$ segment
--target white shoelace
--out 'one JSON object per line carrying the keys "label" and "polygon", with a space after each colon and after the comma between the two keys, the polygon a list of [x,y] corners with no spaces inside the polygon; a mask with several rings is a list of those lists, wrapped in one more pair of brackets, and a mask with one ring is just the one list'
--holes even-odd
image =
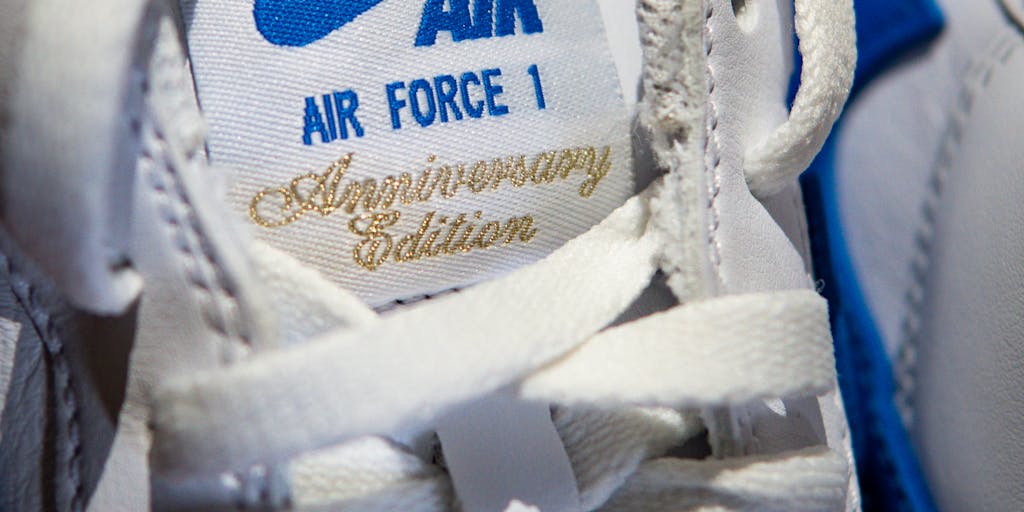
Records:
{"label": "white shoelace", "polygon": [[833,124],[841,112],[852,86],[857,55],[854,13],[851,0],[795,0],[795,26],[802,62],[800,86],[794,99],[789,120],[762,142],[748,150],[744,166],[750,190],[758,197],[768,197],[780,191],[807,168],[826,140]]}
{"label": "white shoelace", "polygon": [[[729,509],[825,510],[843,507],[849,474],[845,458],[824,446],[769,456],[698,460],[665,457],[665,452],[701,429],[696,414],[677,412],[770,399],[815,396],[831,390],[835,377],[826,303],[811,290],[759,293],[694,301],[625,324],[609,327],[649,284],[663,258],[664,236],[650,221],[651,198],[663,184],[657,182],[591,230],[539,262],[500,279],[380,317],[273,250],[256,244],[255,262],[272,293],[295,311],[282,322],[292,327],[283,349],[258,353],[229,367],[198,373],[166,384],[155,396],[153,462],[160,472],[183,475],[288,461],[292,489],[282,499],[301,509],[442,511],[454,506],[450,483],[445,473],[382,436],[430,424],[455,406],[512,385],[523,399],[559,404],[553,416],[577,475],[583,508],[612,510]],[[769,196],[798,175],[820,149],[850,89],[855,53],[851,0],[796,0],[796,25],[804,65],[801,85],[788,122],[746,156],[748,182],[757,196]],[[314,340],[288,346],[302,337],[303,323],[346,325],[330,331],[306,325]]]}

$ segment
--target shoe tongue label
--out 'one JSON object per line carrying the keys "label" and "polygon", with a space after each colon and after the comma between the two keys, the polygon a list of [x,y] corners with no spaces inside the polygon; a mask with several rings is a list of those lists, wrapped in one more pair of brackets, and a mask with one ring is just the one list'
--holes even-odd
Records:
{"label": "shoe tongue label", "polygon": [[599,222],[633,192],[629,118],[608,48],[598,7],[592,0],[269,0],[225,2],[186,0],[184,8],[191,56],[199,97],[209,125],[209,150],[212,161],[238,170],[230,201],[251,223],[258,237],[285,250],[374,305],[480,282],[541,258]]}

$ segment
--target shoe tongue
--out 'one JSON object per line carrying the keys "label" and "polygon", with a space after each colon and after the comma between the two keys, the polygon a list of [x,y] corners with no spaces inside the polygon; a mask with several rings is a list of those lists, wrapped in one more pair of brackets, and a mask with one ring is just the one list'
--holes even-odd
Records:
{"label": "shoe tongue", "polygon": [[297,258],[374,305],[478,283],[539,259],[600,221],[634,192],[629,119],[596,2],[572,0],[366,0],[268,1],[254,2],[185,2],[186,27],[199,98],[210,126],[209,151],[213,163],[237,168],[237,180],[229,197],[235,209],[252,223],[257,236]]}

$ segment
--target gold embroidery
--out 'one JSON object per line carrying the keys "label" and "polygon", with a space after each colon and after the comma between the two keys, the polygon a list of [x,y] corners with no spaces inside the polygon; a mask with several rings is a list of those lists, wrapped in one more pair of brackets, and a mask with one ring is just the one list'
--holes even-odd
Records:
{"label": "gold embroidery", "polygon": [[[349,230],[362,238],[353,249],[353,260],[364,269],[374,271],[389,261],[396,263],[414,262],[422,259],[461,254],[477,250],[485,250],[499,244],[508,245],[517,242],[528,243],[537,235],[537,229],[533,227],[533,217],[529,215],[509,218],[503,225],[497,221],[488,221],[478,231],[478,225],[465,214],[461,214],[451,221],[445,216],[438,216],[438,212],[431,211],[424,216],[417,231],[403,236],[396,244],[394,236],[384,230],[399,222],[400,212],[394,212],[360,215],[349,222]],[[480,222],[483,218],[483,213],[477,210],[471,217]],[[446,230],[442,243],[434,245]]]}
{"label": "gold embroidery", "polygon": [[[293,179],[288,187],[271,188],[261,191],[254,196],[249,206],[249,214],[253,221],[262,227],[271,228],[281,227],[292,223],[296,221],[309,211],[318,211],[321,215],[326,216],[336,210],[335,198],[337,187],[351,162],[352,155],[348,154],[331,164],[323,174],[316,174],[312,173],[301,175]],[[275,194],[280,195],[283,201],[280,211],[284,216],[276,220],[268,220],[259,213],[259,205],[268,197]],[[302,186],[304,181],[312,181],[314,186],[304,197]],[[322,199],[318,204],[317,199],[317,194]]]}
{"label": "gold embroidery", "polygon": [[396,239],[390,231],[403,217],[394,207],[428,202],[434,199],[450,200],[466,189],[471,195],[497,191],[506,183],[517,189],[529,184],[541,185],[567,180],[578,170],[585,174],[577,192],[581,198],[590,198],[611,168],[611,148],[590,146],[541,152],[530,157],[520,154],[488,161],[480,160],[469,166],[463,163],[434,166],[436,155],[427,156],[427,166],[415,178],[410,171],[380,179],[344,179],[353,161],[353,154],[344,155],[321,173],[308,173],[297,176],[284,186],[264,189],[253,197],[249,205],[250,219],[263,228],[279,228],[295,223],[311,211],[325,217],[339,210],[353,216],[348,224],[349,231],[361,238],[352,249],[353,261],[363,268],[372,272],[388,262],[403,263],[442,256],[450,256],[517,242],[528,243],[537,235],[533,215],[514,216],[502,222],[494,220],[483,222],[483,212],[477,211],[473,215],[461,214],[451,218],[432,211],[423,216],[417,231]]}
{"label": "gold embroidery", "polygon": [[356,263],[365,269],[373,271],[385,262],[393,247],[393,238],[383,230],[397,223],[401,216],[400,211],[372,214],[363,214],[352,219],[348,226],[350,231],[355,234],[364,237],[353,249],[353,257]]}
{"label": "gold embroidery", "polygon": [[[287,186],[262,190],[255,195],[249,204],[249,215],[256,224],[266,228],[276,228],[292,224],[309,212],[316,212],[326,217],[339,209],[352,215],[361,206],[365,214],[390,209],[396,202],[406,206],[419,202],[428,202],[439,192],[444,199],[451,199],[458,195],[464,185],[472,194],[498,190],[506,180],[516,187],[523,187],[528,181],[539,185],[567,179],[577,170],[584,171],[585,177],[579,188],[579,196],[586,198],[591,196],[600,182],[609,172],[611,165],[611,148],[604,146],[598,159],[598,148],[584,147],[544,152],[534,155],[530,166],[526,166],[527,156],[519,155],[491,161],[480,160],[467,169],[466,164],[442,165],[435,169],[427,166],[415,180],[409,172],[387,176],[379,182],[371,178],[360,181],[344,179],[354,157],[349,153],[333,163],[321,174],[310,173],[298,176]],[[282,204],[277,208],[262,208],[270,197],[278,197]],[[431,155],[428,159],[428,165],[437,158]]]}

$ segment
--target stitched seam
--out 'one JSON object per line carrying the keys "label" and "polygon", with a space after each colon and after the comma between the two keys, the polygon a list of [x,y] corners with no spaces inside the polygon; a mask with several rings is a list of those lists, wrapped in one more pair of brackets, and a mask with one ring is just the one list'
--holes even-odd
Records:
{"label": "stitched seam", "polygon": [[157,127],[146,123],[156,143],[158,154],[154,155],[149,145],[143,148],[140,158],[148,163],[151,189],[160,200],[159,215],[171,234],[170,241],[175,247],[182,262],[182,269],[189,283],[197,294],[211,301],[202,303],[203,317],[207,325],[217,333],[228,339],[249,346],[249,340],[239,319],[225,310],[221,303],[226,302],[229,308],[237,309],[238,301],[232,286],[224,278],[225,272],[212,252],[211,243],[204,235],[198,224],[198,215],[185,193],[177,168],[166,158],[161,158],[170,150],[168,142]]}
{"label": "stitched seam", "polygon": [[[140,142],[137,170],[155,201],[156,212],[165,229],[166,239],[176,253],[179,269],[195,295],[203,323],[222,339],[218,345],[221,364],[228,364],[236,360],[251,348],[251,335],[239,314],[242,310],[235,287],[202,226],[200,217],[189,195],[189,188],[182,178],[182,168],[194,170],[205,166],[204,139],[200,134],[198,115],[195,109],[192,84],[182,73],[184,63],[176,32],[169,35],[160,26],[156,31],[153,51],[143,69],[137,69],[141,79],[139,85],[144,100],[140,116],[132,119],[133,136]],[[283,503],[266,501],[279,495],[273,493],[267,482],[261,479],[251,482],[241,472],[231,472],[237,482],[247,482],[245,493],[238,495],[234,505],[237,510],[286,508]],[[169,139],[164,130],[175,127],[174,137]],[[194,111],[197,119],[188,119]]]}
{"label": "stitched seam", "polygon": [[[722,273],[721,243],[718,234],[720,223],[720,212],[717,201],[721,191],[721,148],[717,130],[719,122],[716,94],[717,85],[712,60],[714,49],[714,35],[711,25],[714,14],[713,0],[704,0],[705,17],[703,42],[706,60],[706,88],[707,108],[705,124],[705,168],[707,192],[707,216],[708,256],[718,290],[724,289],[724,279]],[[714,409],[710,420],[717,423],[719,432],[716,437],[717,450],[723,455],[729,456],[744,453],[749,446],[749,440],[745,432],[741,431],[741,424],[746,414],[746,410],[726,407],[721,409]],[[728,430],[724,436],[722,430]]]}
{"label": "stitched seam", "polygon": [[707,92],[707,109],[705,148],[705,163],[707,171],[710,175],[708,193],[709,197],[707,206],[709,223],[708,228],[709,258],[719,285],[725,286],[721,268],[721,244],[718,234],[720,223],[720,212],[717,201],[721,191],[721,177],[720,173],[721,155],[721,148],[717,132],[719,119],[715,93],[716,88],[715,73],[711,62],[714,46],[714,36],[711,26],[714,9],[710,0],[705,0],[705,19],[704,42],[706,58]]}
{"label": "stitched seam", "polygon": [[895,369],[896,388],[895,393],[896,405],[904,424],[909,427],[914,423],[914,410],[913,396],[916,386],[917,363],[927,279],[931,266],[937,217],[945,183],[951,168],[953,158],[962,141],[965,125],[969,119],[976,98],[989,84],[993,71],[1006,63],[1009,58],[1021,45],[1017,34],[1005,31],[993,41],[989,50],[982,58],[974,60],[968,67],[968,72],[962,83],[955,107],[949,114],[950,121],[928,182],[928,190],[920,209],[920,223],[914,237],[914,251],[911,257],[910,268],[912,281],[904,296],[905,311],[901,326],[901,342],[897,350]]}
{"label": "stitched seam", "polygon": [[170,234],[169,241],[177,250],[183,273],[196,294],[201,297],[200,308],[205,323],[215,332],[230,342],[222,346],[222,361],[227,362],[234,360],[238,349],[251,346],[247,329],[238,314],[241,310],[234,284],[227,279],[228,274],[214,252],[214,245],[203,231],[198,214],[188,195],[175,159],[180,156],[185,165],[194,166],[198,164],[201,154],[198,140],[193,146],[178,147],[166,138],[160,119],[153,110],[152,101],[162,101],[172,104],[177,112],[186,102],[181,97],[177,49],[176,42],[163,44],[158,40],[153,54],[150,74],[141,84],[146,102],[141,122],[136,126],[136,136],[142,138],[139,167],[148,171],[150,189],[158,199],[158,213]]}
{"label": "stitched seam", "polygon": [[55,393],[63,406],[57,410],[65,415],[65,433],[70,449],[65,462],[67,472],[66,476],[71,489],[67,510],[74,512],[80,512],[82,508],[81,457],[80,413],[78,400],[72,385],[73,381],[64,345],[51,315],[35,300],[36,292],[29,280],[17,272],[9,258],[0,253],[0,258],[11,278],[11,288],[32,323],[33,327],[52,359],[57,388]]}

